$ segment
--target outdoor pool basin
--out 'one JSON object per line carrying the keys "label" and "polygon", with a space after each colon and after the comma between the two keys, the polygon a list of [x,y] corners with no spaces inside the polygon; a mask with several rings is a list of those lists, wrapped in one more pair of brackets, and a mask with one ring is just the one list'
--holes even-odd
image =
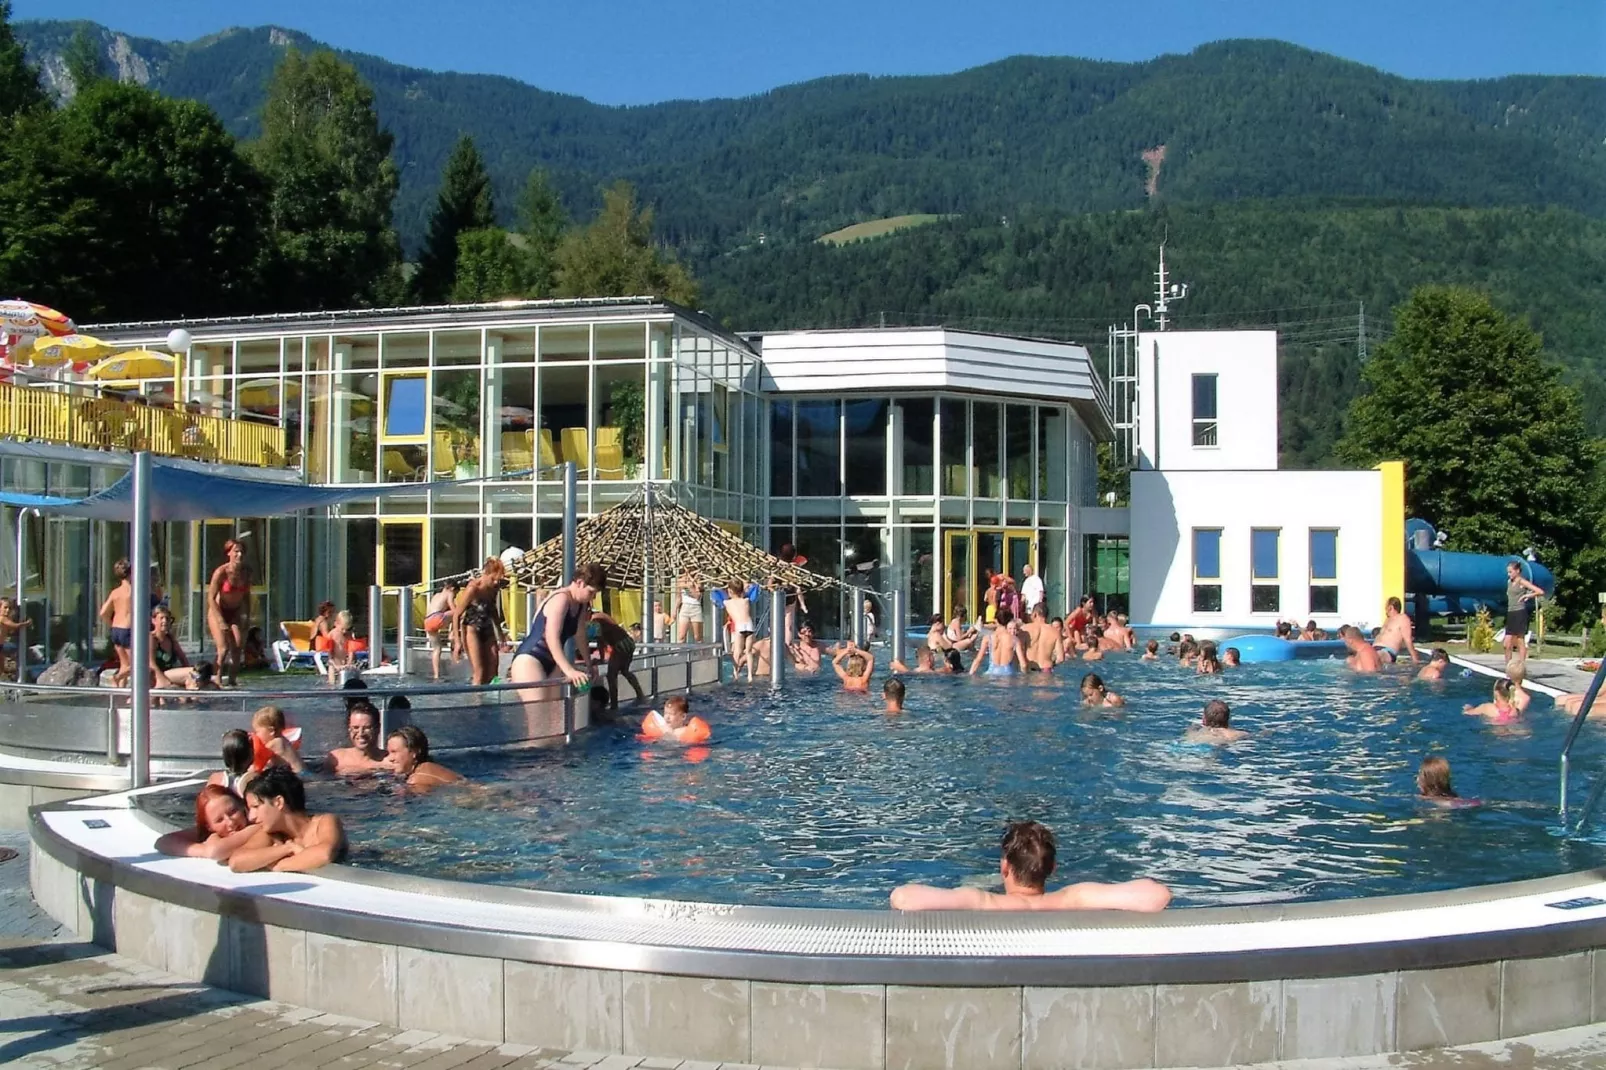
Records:
{"label": "outdoor pool basin", "polygon": [[[1522,726],[1492,726],[1460,710],[1486,697],[1486,678],[1414,684],[1403,671],[1360,680],[1334,662],[1248,667],[1215,679],[1124,656],[1089,665],[1129,701],[1122,710],[1082,710],[1071,674],[1004,680],[911,676],[906,714],[881,714],[879,694],[844,696],[830,679],[793,681],[781,696],[745,682],[693,695],[693,709],[714,724],[713,744],[697,751],[641,743],[627,725],[596,727],[559,751],[445,756],[475,784],[413,797],[382,781],[310,783],[312,807],[341,813],[355,846],[350,863],[310,875],[236,875],[210,863],[151,854],[159,814],[183,819],[195,786],[34,810],[35,890],[41,905],[88,937],[174,972],[339,1013],[479,1038],[639,1055],[799,1066],[1216,1067],[1276,1059],[1399,1051],[1507,1037],[1606,1019],[1606,880],[1597,846],[1555,835],[1555,759],[1567,722],[1539,698]],[[1060,834],[1060,879],[1153,876],[1174,887],[1176,907],[1160,915],[899,915],[884,906],[896,882],[996,885],[998,839],[1008,819],[1041,819]],[[1445,810],[1414,798],[1415,765],[1428,752],[1450,756],[1457,788],[1485,805]],[[1181,734],[1209,697],[1225,697],[1250,739],[1224,748],[1184,745]],[[1573,751],[1575,770],[1598,770],[1604,742],[1591,724]]]}

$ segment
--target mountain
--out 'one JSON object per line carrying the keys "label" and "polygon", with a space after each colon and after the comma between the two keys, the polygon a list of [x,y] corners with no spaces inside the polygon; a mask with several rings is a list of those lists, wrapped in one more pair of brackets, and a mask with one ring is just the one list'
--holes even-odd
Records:
{"label": "mountain", "polygon": [[1050,214],[934,221],[884,237],[837,246],[813,242],[751,248],[712,259],[701,274],[709,312],[745,330],[941,323],[980,330],[1079,340],[1102,355],[1107,325],[1151,297],[1155,251],[1164,240],[1172,280],[1190,282],[1190,295],[1172,309],[1175,327],[1277,327],[1280,345],[1281,449],[1285,467],[1329,466],[1349,401],[1358,390],[1362,339],[1373,348],[1390,333],[1389,313],[1419,284],[1452,284],[1478,288],[1505,310],[1527,318],[1544,336],[1546,352],[1581,391],[1594,432],[1606,434],[1606,221],[1561,208],[1467,208],[1242,200],[1067,217]]}
{"label": "mountain", "polygon": [[[374,87],[380,118],[394,134],[402,178],[396,221],[410,249],[418,246],[443,163],[460,131],[475,136],[506,215],[530,166],[546,166],[575,214],[589,214],[601,183],[627,177],[657,209],[660,234],[698,261],[751,243],[807,240],[863,220],[910,214],[1003,216],[1035,212],[1069,214],[1137,208],[1151,202],[1205,202],[1273,198],[1358,198],[1462,206],[1557,205],[1595,218],[1606,216],[1606,78],[1521,76],[1474,82],[1418,82],[1281,42],[1239,39],[1134,64],[1023,56],[950,75],[914,77],[841,76],[802,83],[746,98],[607,107],[500,77],[430,72],[355,53],[343,54]],[[61,51],[80,26],[100,45],[117,76],[208,103],[240,137],[253,135],[266,82],[284,47],[317,48],[305,35],[277,28],[233,29],[186,44],[129,37],[93,23],[18,22],[17,34],[58,92],[66,86]]]}

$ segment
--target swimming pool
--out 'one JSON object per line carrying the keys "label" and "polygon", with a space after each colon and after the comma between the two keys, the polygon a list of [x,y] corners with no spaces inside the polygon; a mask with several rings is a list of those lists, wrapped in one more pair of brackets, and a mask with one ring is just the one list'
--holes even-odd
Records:
{"label": "swimming pool", "polygon": [[[385,779],[312,785],[311,800],[346,819],[356,866],[543,889],[765,905],[884,906],[891,887],[905,881],[996,886],[999,835],[1006,821],[1030,817],[1054,827],[1061,841],[1058,881],[1152,876],[1172,886],[1179,906],[1341,898],[1453,888],[1563,873],[1600,863],[1602,848],[1554,835],[1556,759],[1567,720],[1540,697],[1522,725],[1496,727],[1462,713],[1462,704],[1487,698],[1486,677],[1414,684],[1404,671],[1359,678],[1334,661],[1246,667],[1214,679],[1126,656],[1093,665],[1128,702],[1126,709],[1084,710],[1075,687],[1078,675],[1001,679],[911,675],[907,713],[888,718],[875,695],[844,695],[831,677],[793,679],[781,697],[744,682],[694,696],[692,708],[714,724],[714,746],[685,750],[637,742],[632,724],[598,727],[564,750],[448,757],[476,786],[408,797]],[[1486,805],[1452,811],[1420,803],[1414,795],[1414,770],[1427,752],[1450,757],[1457,791]],[[1226,698],[1250,739],[1225,747],[1186,745],[1180,734],[1212,697]],[[1575,769],[1598,769],[1606,741],[1591,723],[1575,749]]]}

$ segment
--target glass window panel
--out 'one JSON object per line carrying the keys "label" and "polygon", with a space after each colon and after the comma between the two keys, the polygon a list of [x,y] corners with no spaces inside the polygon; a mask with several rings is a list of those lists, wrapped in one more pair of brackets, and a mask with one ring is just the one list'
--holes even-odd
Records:
{"label": "glass window panel", "polygon": [[[540,408],[538,426],[522,427],[512,418],[504,395],[504,418],[501,435],[504,471],[516,466],[506,455],[511,449],[524,467],[570,462],[576,463],[581,478],[586,478],[591,463],[588,424],[589,400],[589,369],[585,364],[548,366],[544,364],[539,367],[540,383]],[[556,479],[558,473],[542,471],[541,479]]]}
{"label": "glass window panel", "polygon": [[943,495],[962,497],[969,494],[967,447],[969,433],[966,402],[962,400],[942,399],[940,403],[940,434],[943,475]]}
{"label": "glass window panel", "polygon": [[997,499],[1003,496],[1003,483],[1000,451],[1001,407],[998,403],[978,401],[972,404],[973,446],[977,481],[975,493],[977,497]]}
{"label": "glass window panel", "polygon": [[[479,519],[471,517],[461,518],[436,518],[431,521],[432,563],[433,578],[465,573],[480,564],[479,545]],[[527,543],[518,543],[521,549],[529,548]],[[525,521],[524,531],[528,531],[529,522]]]}
{"label": "glass window panel", "polygon": [[651,372],[649,407],[655,407],[652,417],[656,422],[656,427],[649,429],[649,441],[657,445],[657,454],[650,458],[653,478],[666,479],[673,477],[672,451],[675,440],[675,429],[673,411],[675,365],[669,362],[653,362]]}
{"label": "glass window panel", "polygon": [[381,337],[381,356],[383,368],[423,368],[428,366],[430,336],[426,333],[387,333]]}
{"label": "glass window panel", "polygon": [[770,483],[769,493],[776,497],[790,497],[793,492],[792,470],[793,454],[793,402],[777,400],[770,405],[771,448]]}
{"label": "glass window panel", "polygon": [[1276,580],[1279,576],[1279,531],[1275,529],[1256,529],[1251,532],[1251,554],[1252,578],[1258,580]]}
{"label": "glass window panel", "polygon": [[849,495],[886,495],[886,451],[887,429],[890,404],[886,399],[859,399],[844,403],[845,465],[847,491]]}
{"label": "glass window panel", "polygon": [[426,434],[428,425],[428,384],[425,375],[412,376],[385,376],[384,417],[384,436],[389,437],[418,437]]}
{"label": "glass window panel", "polygon": [[646,326],[640,322],[621,324],[599,324],[595,326],[596,360],[644,360],[646,353]]}
{"label": "glass window panel", "polygon": [[896,401],[901,427],[895,447],[901,450],[900,482],[893,492],[904,495],[929,495],[933,493],[933,444],[935,401],[929,398],[910,398]]}
{"label": "glass window panel", "polygon": [[[483,381],[481,369],[436,370],[433,377],[434,394],[431,400],[433,419],[431,442],[433,453],[432,467],[436,478],[469,478],[479,474],[481,461],[481,410]],[[504,398],[519,396],[517,403],[529,409],[532,403],[533,387],[529,370],[525,369],[522,376],[523,392],[519,395],[504,384]]]}
{"label": "glass window panel", "polygon": [[[376,333],[368,335],[340,336],[335,339],[337,358],[341,360],[340,368],[345,369],[377,369],[379,365],[379,337]],[[338,355],[342,349],[346,355],[340,359]]]}
{"label": "glass window panel", "polygon": [[377,374],[361,372],[334,376],[330,400],[333,446],[332,469],[338,482],[372,482],[376,479],[377,463],[375,416],[378,386]]}
{"label": "glass window panel", "polygon": [[276,376],[280,367],[281,347],[279,339],[241,341],[238,347],[237,358],[237,374],[243,378],[272,374]]}
{"label": "glass window panel", "polygon": [[1334,585],[1320,585],[1310,587],[1310,612],[1314,614],[1336,614],[1338,610],[1338,587]]}
{"label": "glass window panel", "polygon": [[1198,446],[1216,446],[1218,442],[1217,401],[1217,376],[1213,374],[1194,374],[1192,379],[1193,423],[1193,445]]}
{"label": "glass window panel", "polygon": [[478,330],[436,331],[433,336],[434,358],[436,365],[482,364],[482,333]]}
{"label": "glass window panel", "polygon": [[420,481],[426,478],[429,460],[428,446],[419,444],[399,444],[387,441],[381,444],[379,458],[381,482],[391,483]]}
{"label": "glass window panel", "polygon": [[488,347],[494,343],[498,351],[497,362],[503,364],[527,364],[535,361],[535,332],[531,330],[498,332],[488,335],[487,342]]}
{"label": "glass window panel", "polygon": [[1011,405],[1006,407],[1005,440],[1005,461],[1008,497],[1015,500],[1031,500],[1034,496],[1032,478],[1034,469],[1032,452],[1034,435],[1033,410],[1030,406]]}
{"label": "glass window panel", "polygon": [[1280,613],[1280,586],[1273,584],[1254,584],[1251,589],[1251,613]]}
{"label": "glass window panel", "polygon": [[1313,580],[1337,580],[1337,573],[1336,543],[1338,534],[1336,530],[1314,529],[1309,532],[1310,552],[1310,575]]}
{"label": "glass window panel", "polygon": [[1204,585],[1196,584],[1193,589],[1193,611],[1198,612],[1221,612],[1222,604],[1222,587],[1218,584],[1212,584]]}
{"label": "glass window panel", "polygon": [[1220,545],[1222,533],[1220,529],[1195,529],[1193,533],[1194,573],[1196,579],[1220,579]]}
{"label": "glass window panel", "polygon": [[1049,501],[1066,501],[1067,452],[1066,445],[1066,414],[1063,408],[1055,406],[1044,406],[1037,409],[1038,423],[1037,446],[1038,468],[1038,498]]}
{"label": "glass window panel", "polygon": [[596,370],[596,420],[594,454],[597,480],[638,479],[645,456],[646,430],[646,408],[645,363],[599,365]]}
{"label": "glass window panel", "polygon": [[587,361],[590,354],[590,327],[586,325],[544,327],[539,331],[540,363]]}
{"label": "glass window panel", "polygon": [[835,401],[800,401],[795,406],[796,442],[796,493],[800,496],[839,496],[841,492],[839,442],[839,403]]}

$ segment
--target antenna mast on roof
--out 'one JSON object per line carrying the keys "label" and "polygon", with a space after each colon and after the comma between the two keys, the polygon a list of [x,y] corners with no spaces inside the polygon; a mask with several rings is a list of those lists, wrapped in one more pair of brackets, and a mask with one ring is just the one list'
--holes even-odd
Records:
{"label": "antenna mast on roof", "polygon": [[1160,332],[1166,330],[1169,324],[1169,309],[1170,303],[1183,300],[1188,296],[1189,283],[1169,283],[1165,259],[1165,242],[1161,241],[1158,270],[1155,274],[1156,284],[1156,300],[1153,310],[1153,318]]}

